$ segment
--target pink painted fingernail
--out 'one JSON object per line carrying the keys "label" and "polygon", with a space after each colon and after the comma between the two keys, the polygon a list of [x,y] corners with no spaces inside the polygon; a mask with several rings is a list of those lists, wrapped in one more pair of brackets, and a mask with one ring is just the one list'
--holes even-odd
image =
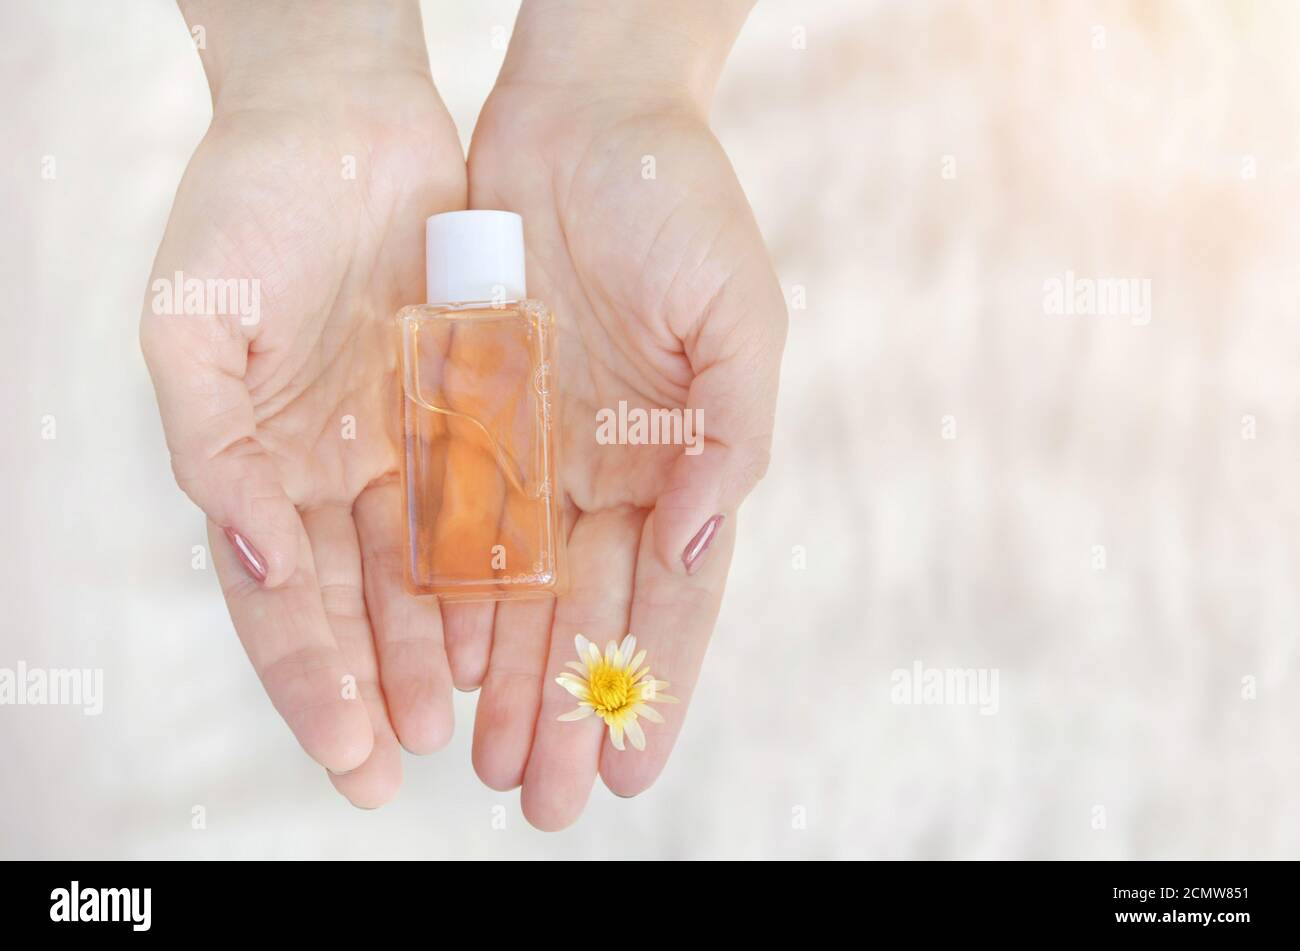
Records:
{"label": "pink painted fingernail", "polygon": [[688,544],[682,553],[682,560],[688,574],[693,574],[698,568],[705,553],[716,535],[718,529],[725,517],[720,514],[710,518]]}
{"label": "pink painted fingernail", "polygon": [[267,575],[265,563],[254,547],[240,534],[227,526],[223,531],[234,548],[245,568],[258,582],[265,582]]}

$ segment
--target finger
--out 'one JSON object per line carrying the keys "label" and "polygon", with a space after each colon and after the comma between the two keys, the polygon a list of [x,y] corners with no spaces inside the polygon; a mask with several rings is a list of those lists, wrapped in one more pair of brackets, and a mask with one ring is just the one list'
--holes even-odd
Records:
{"label": "finger", "polygon": [[447,655],[453,681],[457,689],[467,691],[478,689],[483,682],[489,663],[497,604],[493,602],[472,602],[468,603],[443,603],[441,608]]}
{"label": "finger", "polygon": [[[472,758],[475,769],[481,780],[491,788],[503,791],[521,786],[532,743],[543,690],[556,604],[555,598],[524,601],[505,601],[498,604],[493,632],[492,652],[476,711]],[[579,513],[571,501],[566,504],[562,530],[566,539],[570,538]]]}
{"label": "finger", "polygon": [[[600,774],[607,787],[618,796],[633,796],[647,789],[661,773],[680,731],[717,616],[734,545],[734,518],[729,518],[719,528],[712,557],[693,576],[667,570],[659,560],[649,555],[655,543],[649,521],[641,543],[631,610],[630,632],[637,638],[636,651],[646,651],[642,666],[649,666],[649,677],[667,683],[659,691],[677,699],[675,703],[649,702],[652,713],[637,718],[635,729],[642,731],[644,749],[638,750],[628,743],[620,752],[606,737],[601,754]],[[652,715],[662,719],[662,723],[653,722]]]}
{"label": "finger", "polygon": [[378,655],[380,679],[392,724],[403,748],[422,755],[440,749],[450,741],[453,732],[452,681],[444,644],[441,613],[434,597],[416,598],[406,591],[404,579],[406,553],[402,520],[404,505],[400,481],[392,480],[372,485],[360,494],[353,509],[361,548],[365,595]]}
{"label": "finger", "polygon": [[734,510],[762,477],[768,465],[781,355],[786,331],[785,303],[756,229],[751,226],[724,242],[721,259],[741,262],[700,308],[698,321],[682,335],[693,374],[686,409],[693,414],[696,434],[703,433],[703,440],[687,446],[669,470],[666,490],[660,494],[652,514],[654,550],[662,567],[672,573],[688,575],[698,569],[716,540],[723,513]]}
{"label": "finger", "polygon": [[580,515],[569,538],[570,589],[557,600],[533,743],[525,771],[521,800],[525,818],[539,830],[559,830],[575,821],[585,806],[597,773],[601,744],[606,728],[601,720],[595,716],[569,723],[557,718],[576,709],[576,698],[554,681],[570,661],[578,661],[574,636],[581,634],[599,645],[620,640],[627,632],[638,541],[645,519],[643,511],[632,508]]}
{"label": "finger", "polygon": [[378,670],[363,590],[362,566],[357,534],[351,513],[346,506],[327,505],[307,510],[302,517],[310,541],[325,615],[353,679],[345,685],[344,695],[365,706],[373,732],[373,745],[368,759],[350,771],[330,774],[333,785],[360,808],[375,808],[391,800],[400,787],[402,772],[399,748],[387,715],[385,700],[378,682]]}
{"label": "finger", "polygon": [[237,318],[157,315],[147,310],[141,324],[141,346],[154,384],[175,477],[180,487],[230,538],[250,574],[272,589],[286,583],[295,573],[301,527],[295,507],[285,493],[274,462],[258,440],[254,406],[244,379],[248,364],[248,342]]}
{"label": "finger", "polygon": [[484,677],[475,715],[472,761],[477,775],[490,788],[502,791],[515,788],[522,783],[541,700],[556,599],[545,599],[502,602],[497,606],[489,664]]}
{"label": "finger", "polygon": [[344,698],[343,687],[350,670],[338,647],[324,610],[306,532],[301,530],[296,572],[278,588],[268,589],[247,573],[234,548],[225,540],[218,525],[208,521],[209,540],[217,573],[236,631],[273,704],[309,756],[328,769],[345,772],[362,764],[370,755],[374,740],[369,716],[361,703]]}
{"label": "finger", "polygon": [[[478,335],[447,321],[420,331],[417,383],[420,398],[462,415],[438,415],[433,459],[442,463],[428,508],[435,513],[422,547],[426,575],[444,587],[466,586],[471,588],[494,576],[492,561],[502,519],[505,486],[495,458],[474,421],[492,420],[492,403],[501,388],[485,386],[495,354],[499,359],[500,347],[490,346]],[[490,602],[443,602],[442,613],[446,652],[454,684],[460,690],[477,690],[486,674],[496,606]]]}

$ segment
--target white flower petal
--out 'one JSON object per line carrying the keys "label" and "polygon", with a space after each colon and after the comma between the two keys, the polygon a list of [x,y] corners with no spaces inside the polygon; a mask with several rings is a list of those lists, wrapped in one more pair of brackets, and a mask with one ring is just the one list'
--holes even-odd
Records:
{"label": "white flower petal", "polygon": [[586,700],[590,699],[590,692],[587,684],[569,674],[563,674],[556,678],[556,682],[574,696],[581,700]]}
{"label": "white flower petal", "polygon": [[578,633],[575,637],[575,645],[579,657],[582,658],[586,656],[587,652],[587,647],[590,643],[588,639]]}
{"label": "white flower petal", "polygon": [[588,667],[581,663],[573,661],[567,661],[565,666],[577,672],[585,677],[588,671]]}
{"label": "white flower petal", "polygon": [[588,705],[582,705],[567,713],[560,715],[557,719],[560,721],[572,722],[584,719],[593,715],[595,709]]}
{"label": "white flower petal", "polygon": [[601,656],[599,648],[596,644],[589,642],[588,645],[588,662],[592,664],[599,664],[601,661]]}
{"label": "white flower petal", "polygon": [[652,701],[657,699],[662,689],[668,686],[666,683],[652,679],[648,679],[635,684],[640,700]]}
{"label": "white flower petal", "polygon": [[612,639],[607,643],[604,658],[607,663],[612,665],[617,655],[618,649],[616,644]]}
{"label": "white flower petal", "polygon": [[636,639],[633,635],[629,634],[624,639],[619,649],[620,661],[620,667],[625,668],[629,666],[629,661],[632,657],[635,651],[636,643]]}
{"label": "white flower petal", "polygon": [[615,749],[621,751],[625,749],[623,741],[623,729],[622,725],[616,724],[609,724],[609,730],[611,742]]}
{"label": "white flower petal", "polygon": [[665,723],[664,718],[652,707],[644,703],[638,703],[632,707],[632,712],[654,723]]}
{"label": "white flower petal", "polygon": [[[629,670],[634,671],[638,670],[641,666],[647,652],[644,648],[634,656],[628,666]],[[649,671],[647,667],[645,671]]]}
{"label": "white flower petal", "polygon": [[645,749],[645,736],[639,724],[635,718],[628,718],[625,724],[625,727],[628,738],[635,749],[641,751]]}

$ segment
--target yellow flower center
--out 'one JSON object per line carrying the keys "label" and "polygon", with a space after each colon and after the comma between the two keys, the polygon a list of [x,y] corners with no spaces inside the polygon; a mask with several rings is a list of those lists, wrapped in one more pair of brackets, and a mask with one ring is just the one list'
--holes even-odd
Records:
{"label": "yellow flower center", "polygon": [[602,662],[591,674],[589,683],[592,699],[600,712],[617,712],[627,705],[631,696],[633,687],[632,674],[628,671],[616,668]]}

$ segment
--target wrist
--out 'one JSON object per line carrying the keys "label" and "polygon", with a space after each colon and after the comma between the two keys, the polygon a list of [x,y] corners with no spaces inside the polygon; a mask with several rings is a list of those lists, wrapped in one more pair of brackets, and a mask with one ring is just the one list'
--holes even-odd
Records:
{"label": "wrist", "polygon": [[365,92],[375,78],[389,75],[409,80],[413,73],[430,75],[417,0],[351,0],[347,3],[319,5],[266,3],[262,0],[179,0],[180,9],[196,40],[212,97],[214,114],[252,107],[290,107],[346,99],[352,91]]}
{"label": "wrist", "polygon": [[660,0],[650,5],[641,0],[524,0],[498,84],[525,83],[588,93],[595,96],[678,102],[706,114],[723,66],[754,0]]}

